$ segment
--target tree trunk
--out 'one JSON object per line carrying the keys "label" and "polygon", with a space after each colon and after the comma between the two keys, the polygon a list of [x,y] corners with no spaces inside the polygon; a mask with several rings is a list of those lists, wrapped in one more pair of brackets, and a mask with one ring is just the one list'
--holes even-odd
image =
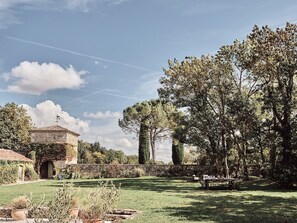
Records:
{"label": "tree trunk", "polygon": [[292,147],[291,143],[292,139],[291,131],[291,127],[288,123],[286,126],[282,128],[281,134],[282,140],[282,158],[281,165],[282,165],[286,166],[291,164],[291,153]]}
{"label": "tree trunk", "polygon": [[263,150],[263,147],[261,141],[260,134],[262,133],[259,133],[258,141],[259,149],[260,147],[260,152],[262,163],[263,164],[267,163],[266,162]]}
{"label": "tree trunk", "polygon": [[152,161],[155,165],[156,158],[155,149],[155,140],[154,133],[153,131],[155,130],[151,130],[150,133],[150,142],[152,154]]}
{"label": "tree trunk", "polygon": [[[242,153],[243,169],[243,175],[245,180],[249,180],[249,176],[247,162],[246,163],[247,157],[247,143],[245,138],[242,144]],[[246,132],[243,133],[246,134]]]}
{"label": "tree trunk", "polygon": [[224,163],[225,171],[225,175],[228,179],[229,175],[228,159],[228,157],[226,145],[225,132],[226,131],[222,130],[221,139],[222,137],[222,145],[224,156]]}
{"label": "tree trunk", "polygon": [[274,175],[276,163],[276,146],[274,142],[271,147],[270,154],[271,171],[271,174]]}

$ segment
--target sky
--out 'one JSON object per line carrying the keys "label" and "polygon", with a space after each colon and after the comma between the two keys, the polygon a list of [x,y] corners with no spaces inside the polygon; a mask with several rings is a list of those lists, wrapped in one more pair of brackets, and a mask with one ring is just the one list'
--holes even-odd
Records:
{"label": "sky", "polygon": [[[84,0],[0,0],[0,105],[13,102],[24,106],[36,127],[56,125],[56,115],[60,116],[58,124],[81,134],[80,139],[90,142],[99,141],[104,147],[123,150],[127,154],[137,154],[138,142],[136,135],[125,135],[118,125],[118,119],[122,117],[122,111],[127,107],[142,101],[158,98],[157,90],[160,86],[159,79],[164,75],[163,71],[169,59],[183,60],[187,56],[200,56],[204,54],[213,54],[223,45],[230,44],[236,39],[244,40],[251,31],[254,25],[262,26],[267,25],[273,28],[283,27],[286,22],[297,23],[297,4],[295,0],[253,0],[247,1],[233,0]],[[157,144],[157,159],[167,162],[171,160],[171,150],[170,141]]]}

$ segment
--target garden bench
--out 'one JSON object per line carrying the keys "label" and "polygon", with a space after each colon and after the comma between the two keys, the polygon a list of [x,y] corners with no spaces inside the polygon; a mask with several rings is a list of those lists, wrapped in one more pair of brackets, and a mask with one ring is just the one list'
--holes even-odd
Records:
{"label": "garden bench", "polygon": [[203,175],[202,179],[200,180],[200,184],[207,190],[209,190],[210,183],[221,183],[228,182],[228,185],[231,190],[233,190],[235,189],[236,179],[231,177],[217,177],[213,176]]}

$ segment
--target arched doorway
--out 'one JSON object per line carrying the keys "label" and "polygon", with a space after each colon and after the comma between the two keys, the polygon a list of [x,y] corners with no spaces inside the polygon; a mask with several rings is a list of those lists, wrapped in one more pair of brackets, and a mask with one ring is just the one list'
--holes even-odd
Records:
{"label": "arched doorway", "polygon": [[47,161],[43,162],[41,166],[40,167],[40,178],[42,179],[46,179],[53,178],[54,172],[54,166],[53,162],[49,160],[50,161]]}

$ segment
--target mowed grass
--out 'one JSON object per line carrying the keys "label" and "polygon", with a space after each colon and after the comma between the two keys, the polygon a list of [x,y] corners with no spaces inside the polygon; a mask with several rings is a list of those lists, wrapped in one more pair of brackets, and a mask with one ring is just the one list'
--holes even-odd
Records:
{"label": "mowed grass", "polygon": [[[115,184],[121,184],[121,192],[120,197],[116,205],[117,208],[128,208],[141,211],[140,215],[134,219],[126,221],[128,223],[137,222],[150,222],[154,223],[165,222],[205,222],[209,223],[214,222],[220,223],[233,222],[239,223],[252,222],[267,223],[297,222],[297,191],[283,191],[278,189],[273,185],[263,180],[242,183],[237,191],[231,191],[222,188],[214,190],[206,191],[200,187],[199,183],[195,182],[189,182],[185,179],[153,177],[142,177],[144,178],[122,179],[112,179]],[[33,192],[35,200],[45,193],[47,199],[52,198],[56,188],[62,186],[64,181],[49,180],[41,182],[28,184],[9,186],[0,186],[0,205],[4,206],[8,204],[13,197]],[[74,186],[81,197],[90,188],[95,188],[98,184],[98,180],[80,180],[73,181]]]}

